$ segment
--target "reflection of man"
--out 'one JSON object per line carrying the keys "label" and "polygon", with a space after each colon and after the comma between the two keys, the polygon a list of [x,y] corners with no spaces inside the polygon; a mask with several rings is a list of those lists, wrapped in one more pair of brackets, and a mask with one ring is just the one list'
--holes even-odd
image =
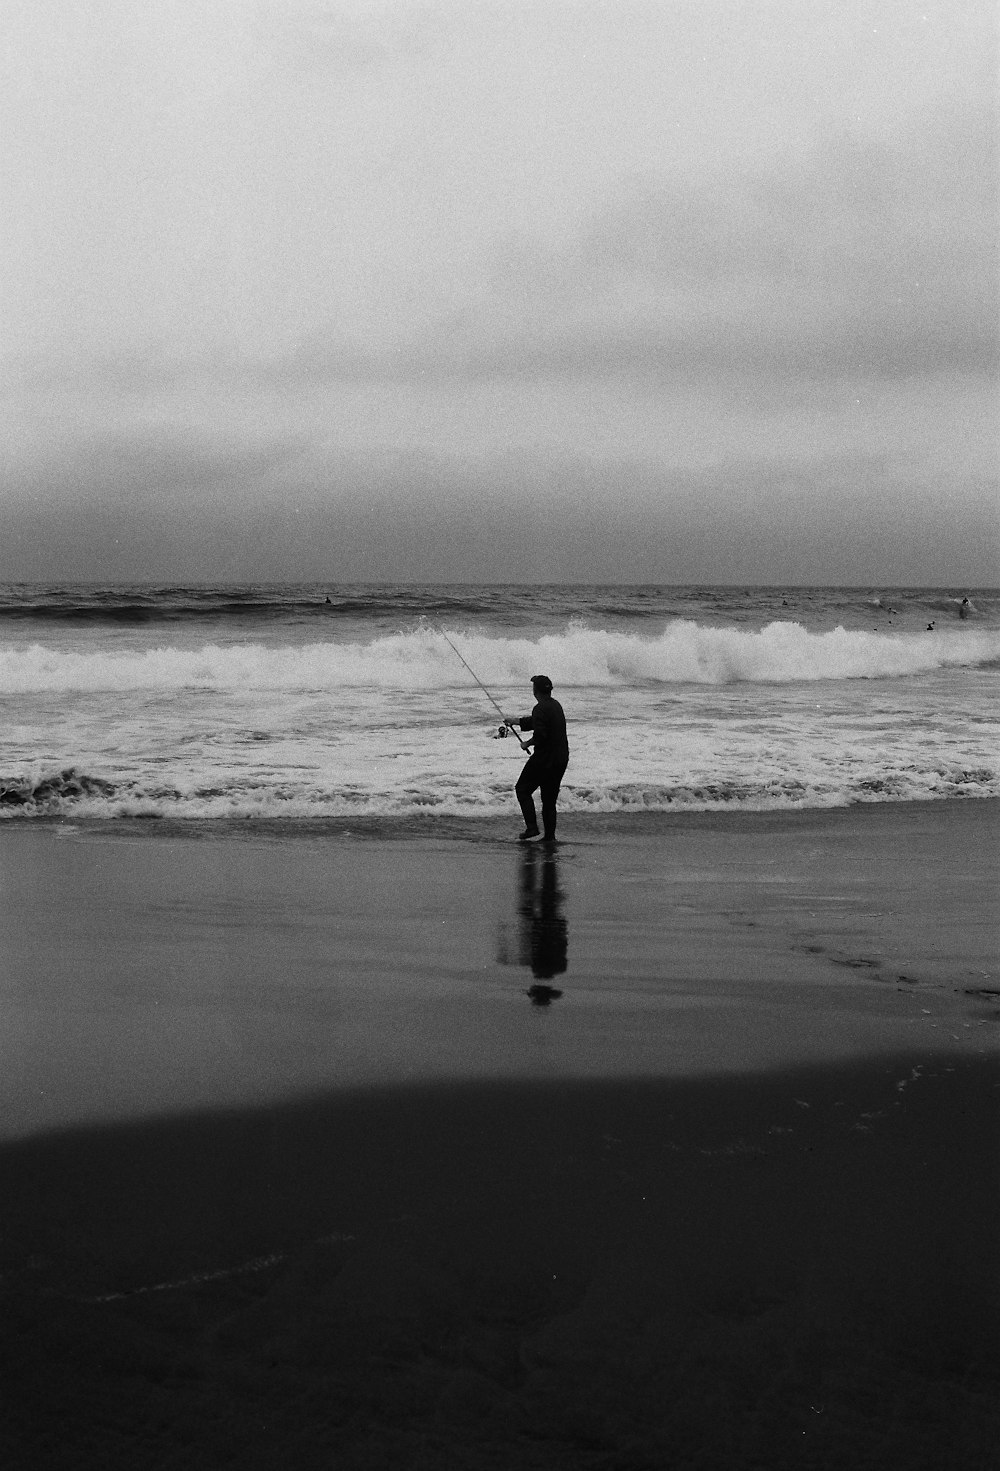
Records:
{"label": "reflection of man", "polygon": [[[554,856],[542,856],[533,848],[526,850],[523,863],[519,901],[519,962],[529,967],[538,981],[546,981],[566,971],[568,943],[567,922],[562,912],[563,894],[558,883],[557,863]],[[552,999],[560,994],[545,986],[535,986],[528,992],[548,992],[546,999]]]}
{"label": "reflection of man", "polygon": [[532,732],[530,744],[533,748],[514,789],[525,821],[525,829],[519,840],[524,841],[539,835],[533,793],[540,789],[544,835],[545,842],[554,842],[556,830],[556,804],[561,781],[569,761],[569,753],[565,715],[559,702],[552,698],[552,682],[546,675],[535,675],[531,681],[536,703],[530,715],[506,724]]}

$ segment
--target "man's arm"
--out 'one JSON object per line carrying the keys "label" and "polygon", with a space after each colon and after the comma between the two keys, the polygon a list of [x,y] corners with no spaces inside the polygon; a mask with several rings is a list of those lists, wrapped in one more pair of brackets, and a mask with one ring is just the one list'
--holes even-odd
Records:
{"label": "man's arm", "polygon": [[[523,716],[515,720],[507,718],[504,722],[508,728],[512,730],[519,729],[522,731],[531,731],[534,727],[534,721],[533,716]],[[526,742],[522,742],[523,745],[530,746],[533,744],[534,736]]]}

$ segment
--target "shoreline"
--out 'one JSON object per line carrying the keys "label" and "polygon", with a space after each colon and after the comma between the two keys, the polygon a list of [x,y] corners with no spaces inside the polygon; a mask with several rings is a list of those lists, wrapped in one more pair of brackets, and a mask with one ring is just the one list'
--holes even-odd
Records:
{"label": "shoreline", "polygon": [[[439,838],[472,841],[482,837],[497,841],[514,841],[520,824],[512,789],[510,811],[475,814],[439,814],[434,813],[327,815],[319,817],[171,817],[162,815],[110,817],[79,816],[71,812],[23,816],[14,811],[0,819],[0,842],[5,831],[69,829],[90,835],[132,836],[161,834],[168,837],[245,837],[348,836],[355,838]],[[905,821],[904,813],[918,814],[973,805],[1000,811],[1000,795],[951,796],[936,798],[865,801],[825,806],[754,807],[737,803],[715,808],[630,809],[605,812],[560,810],[560,842],[611,835],[620,827],[626,836],[648,837],[669,836],[671,831],[694,828],[738,830],[747,825],[793,830],[811,822],[843,823],[869,812],[891,812]]]}

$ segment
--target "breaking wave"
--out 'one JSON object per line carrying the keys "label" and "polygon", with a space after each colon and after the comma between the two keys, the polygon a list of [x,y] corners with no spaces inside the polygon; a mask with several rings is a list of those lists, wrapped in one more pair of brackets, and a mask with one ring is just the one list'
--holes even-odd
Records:
{"label": "breaking wave", "polygon": [[[365,817],[408,819],[430,816],[480,818],[511,814],[511,795],[506,783],[473,784],[462,790],[432,782],[379,789],[285,778],[275,783],[231,774],[226,780],[182,786],[125,776],[113,781],[68,768],[37,781],[0,778],[0,820],[61,817],[98,819],[133,818],[195,820],[314,820]],[[793,776],[670,782],[565,782],[559,805],[566,814],[599,814],[739,810],[761,811],[837,807],[891,801],[1000,797],[1000,769],[931,763],[926,766],[866,773],[829,770],[810,779]]]}
{"label": "breaking wave", "polygon": [[[565,631],[536,638],[501,638],[449,630],[458,650],[487,685],[522,687],[541,669],[561,688],[687,683],[717,685],[745,682],[780,684],[800,681],[895,678],[950,667],[1000,666],[1000,631],[979,629],[890,634],[843,629],[814,633],[795,622],[774,622],[757,631],[702,626],[689,620],[674,620],[660,635],[649,637],[570,624]],[[333,691],[349,687],[396,689],[461,688],[470,678],[444,639],[430,628],[419,627],[363,643],[320,642],[279,648],[250,643],[208,644],[196,649],[163,646],[143,651],[106,649],[89,653],[69,652],[37,644],[22,650],[0,650],[0,693],[172,690],[196,688]]]}

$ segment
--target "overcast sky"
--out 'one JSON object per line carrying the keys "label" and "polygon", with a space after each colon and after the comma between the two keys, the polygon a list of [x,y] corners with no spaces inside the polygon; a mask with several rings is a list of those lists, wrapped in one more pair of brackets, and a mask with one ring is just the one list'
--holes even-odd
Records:
{"label": "overcast sky", "polygon": [[4,46],[0,63],[0,356],[0,578],[233,578],[996,583],[1000,578],[997,428],[997,29],[993,0],[493,0],[155,0],[0,0]]}

